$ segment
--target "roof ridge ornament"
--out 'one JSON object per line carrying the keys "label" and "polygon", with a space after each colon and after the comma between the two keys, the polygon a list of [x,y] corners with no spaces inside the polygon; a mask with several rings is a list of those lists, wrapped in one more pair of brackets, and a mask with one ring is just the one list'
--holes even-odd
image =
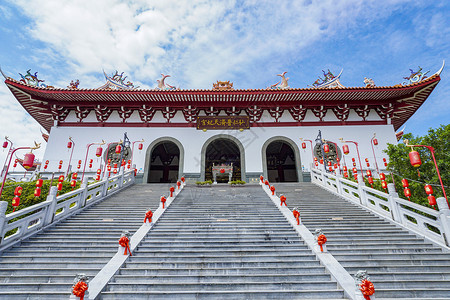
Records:
{"label": "roof ridge ornament", "polygon": [[136,89],[140,87],[138,86],[135,87],[133,83],[129,81],[125,82],[127,76],[123,77],[124,72],[123,71],[120,75],[116,69],[115,73],[111,77],[106,74],[104,70],[103,69],[103,73],[105,77],[106,81],[106,83],[102,86],[97,89],[112,89],[127,90]]}
{"label": "roof ridge ornament", "polygon": [[20,72],[19,75],[20,75],[22,79],[18,80],[21,82],[27,85],[44,88],[53,88],[55,87],[51,86],[44,84],[45,80],[42,80],[38,79],[37,74],[39,72],[35,72],[34,75],[30,73],[31,69],[28,69],[25,75],[22,75]]}
{"label": "roof ridge ornament", "polygon": [[376,86],[373,79],[372,78],[368,78],[364,77],[364,81],[365,87],[374,87]]}
{"label": "roof ridge ornament", "polygon": [[78,87],[79,83],[80,83],[78,79],[75,80],[77,81],[71,80],[71,81],[69,85],[68,84],[67,88],[72,89],[78,89]]}
{"label": "roof ridge ornament", "polygon": [[278,74],[276,75],[281,77],[281,81],[274,84],[267,88],[268,89],[288,89],[290,88],[288,84],[288,82],[289,78],[286,78],[285,75],[287,73],[286,71],[281,74]]}
{"label": "roof ridge ornament", "polygon": [[218,81],[215,83],[213,83],[213,90],[233,90],[233,83],[229,81]]}
{"label": "roof ridge ornament", "polygon": [[159,80],[157,80],[158,85],[157,86],[155,89],[156,90],[178,90],[180,89],[174,86],[168,85],[170,84],[165,83],[165,79],[168,77],[172,77],[169,75],[164,75],[162,72],[161,74],[162,78]]}
{"label": "roof ridge ornament", "polygon": [[343,68],[340,73],[336,76],[328,69],[329,70],[326,74],[324,70],[322,70],[324,77],[325,78],[321,78],[320,75],[317,80],[311,85],[313,86],[307,86],[314,88],[345,88],[340,82],[340,77],[343,71]]}
{"label": "roof ridge ornament", "polygon": [[416,83],[421,81],[427,78],[426,74],[427,74],[431,71],[428,71],[424,73],[423,74],[422,69],[419,65],[417,71],[412,70],[414,69],[409,69],[410,71],[410,75],[407,77],[402,77],[407,80],[403,82],[402,85],[407,85]]}

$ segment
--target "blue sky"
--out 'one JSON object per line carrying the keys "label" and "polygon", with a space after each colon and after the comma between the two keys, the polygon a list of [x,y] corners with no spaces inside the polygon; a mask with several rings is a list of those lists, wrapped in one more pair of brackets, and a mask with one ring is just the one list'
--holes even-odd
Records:
{"label": "blue sky", "polygon": [[[0,2],[0,65],[7,76],[20,79],[18,74],[30,69],[49,85],[64,87],[73,79],[80,79],[80,88],[96,88],[104,83],[102,72],[124,71],[131,81],[144,88],[154,87],[161,73],[170,74],[169,84],[188,89],[209,88],[218,80],[231,80],[236,88],[264,88],[279,81],[276,75],[286,70],[290,87],[301,88],[311,84],[328,68],[336,75],[342,69],[341,83],[345,86],[363,86],[364,77],[372,78],[378,86],[394,85],[402,82],[404,76],[409,76],[409,70],[420,66],[431,74],[440,68],[444,59],[450,64],[450,1],[359,0],[283,1],[164,1],[78,0],[64,1],[52,0],[9,0]],[[20,106],[4,84],[0,84],[0,136],[10,136],[17,146],[30,144],[34,140],[41,142],[40,127]],[[424,136],[429,128],[450,123],[450,71],[448,66],[441,75],[442,80],[427,101],[406,124],[406,132]]]}

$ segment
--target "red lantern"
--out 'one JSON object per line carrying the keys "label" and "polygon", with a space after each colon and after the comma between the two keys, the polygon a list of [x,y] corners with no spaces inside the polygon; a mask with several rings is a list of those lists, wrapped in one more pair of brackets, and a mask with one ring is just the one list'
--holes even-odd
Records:
{"label": "red lantern", "polygon": [[357,174],[357,169],[354,167],[352,170],[353,173],[356,174]]}
{"label": "red lantern", "polygon": [[23,167],[28,170],[29,169],[32,167],[34,162],[35,156],[32,152],[25,154],[23,162]]}
{"label": "red lantern", "polygon": [[102,155],[102,149],[103,151],[102,147],[98,147],[96,150],[96,156],[99,157]]}
{"label": "red lantern", "polygon": [[61,164],[60,166],[59,164],[58,169],[61,170],[62,166]]}
{"label": "red lantern", "polygon": [[37,187],[34,192],[34,196],[37,197],[39,197],[41,194],[41,189],[38,187]]}
{"label": "red lantern", "polygon": [[111,163],[111,159],[108,159],[108,164],[110,164]]}
{"label": "red lantern", "polygon": [[57,185],[57,190],[60,191],[61,191],[63,186],[62,182],[59,182]]}
{"label": "red lantern", "polygon": [[93,159],[89,159],[91,160],[88,162],[92,164],[93,163]]}
{"label": "red lantern", "polygon": [[111,171],[111,165],[107,165],[107,170],[110,171]]}
{"label": "red lantern", "polygon": [[368,162],[366,163],[367,167],[370,167],[370,163]]}
{"label": "red lantern", "polygon": [[404,190],[404,195],[409,198],[411,196],[411,192],[409,188],[407,186]]}
{"label": "red lantern", "polygon": [[372,177],[368,177],[368,180],[369,184],[373,185],[373,178]]}
{"label": "red lantern", "polygon": [[329,153],[330,149],[328,144],[324,144],[323,147],[324,153]]}
{"label": "red lantern", "polygon": [[316,161],[318,161],[317,157],[314,157],[314,161],[318,162]]}
{"label": "red lantern", "polygon": [[79,159],[78,164],[81,165],[82,161],[81,159],[80,161]]}
{"label": "red lantern", "polygon": [[402,179],[402,186],[405,188],[409,187],[409,183],[407,179]]}
{"label": "red lantern", "polygon": [[91,167],[93,166],[91,162],[88,167],[91,168],[93,168]]}
{"label": "red lantern", "polygon": [[47,169],[48,165],[44,165],[44,170]]}
{"label": "red lantern", "polygon": [[225,173],[225,169],[220,169],[220,173],[222,174]]}
{"label": "red lantern", "polygon": [[353,175],[355,180],[356,180],[357,183],[358,181],[358,177],[357,173],[355,173]]}
{"label": "red lantern", "polygon": [[65,177],[63,176],[65,175],[60,175],[58,179],[58,182],[63,182]]}
{"label": "red lantern", "polygon": [[260,176],[260,181],[263,182],[264,180],[264,178],[261,174]]}
{"label": "red lantern", "polygon": [[343,149],[343,153],[346,155],[349,154],[349,149],[348,145],[344,144],[342,148]]}
{"label": "red lantern", "polygon": [[427,195],[433,194],[433,189],[431,185],[427,184],[424,186],[425,191]]}
{"label": "red lantern", "polygon": [[352,163],[353,167],[356,167],[356,163],[354,162]]}
{"label": "red lantern", "polygon": [[383,173],[379,173],[379,176],[380,180],[385,180],[385,174]]}
{"label": "red lantern", "polygon": [[3,148],[6,148],[8,146],[8,142],[6,140],[3,144]]}
{"label": "red lantern", "polygon": [[352,162],[355,163],[355,158],[352,158]]}
{"label": "red lantern", "polygon": [[430,195],[427,197],[429,201],[429,205],[433,206],[437,204],[436,201],[435,197],[432,195]]}
{"label": "red lantern", "polygon": [[302,149],[306,149],[306,143],[304,142],[301,144],[302,148]]}
{"label": "red lantern", "polygon": [[334,165],[334,169],[337,169],[338,168],[338,164],[336,162]]}
{"label": "red lantern", "polygon": [[387,182],[385,180],[381,180],[381,185],[383,189],[387,189]]}
{"label": "red lantern", "polygon": [[348,172],[344,172],[344,177],[347,178],[348,178]]}
{"label": "red lantern", "polygon": [[18,186],[15,188],[14,195],[20,197],[22,193],[23,189],[21,186]]}
{"label": "red lantern", "polygon": [[49,160],[46,160],[45,164],[49,164]]}
{"label": "red lantern", "polygon": [[409,153],[410,162],[413,167],[418,167],[422,164],[419,153],[418,152],[414,150]]}
{"label": "red lantern", "polygon": [[61,166],[63,164],[63,160],[60,160],[59,163]]}
{"label": "red lantern", "polygon": [[118,166],[117,162],[116,164],[115,162],[113,165],[114,168],[117,168]]}
{"label": "red lantern", "polygon": [[100,175],[96,175],[95,180],[99,181],[100,179]]}
{"label": "red lantern", "polygon": [[68,149],[72,148],[72,143],[70,140],[67,145],[67,148],[70,148]]}
{"label": "red lantern", "polygon": [[323,158],[320,159],[320,164],[323,164],[324,162]]}
{"label": "red lantern", "polygon": [[122,149],[120,145],[117,145],[115,149],[115,153],[118,154],[120,154]]}
{"label": "red lantern", "polygon": [[20,202],[20,198],[19,196],[15,196],[14,198],[13,196],[12,203],[13,208],[14,206],[13,213],[18,206],[19,206]]}
{"label": "red lantern", "polygon": [[370,176],[368,177],[372,176],[371,170],[367,170],[366,172],[367,176]]}
{"label": "red lantern", "polygon": [[329,171],[332,172],[333,172],[333,167],[331,166],[329,166]]}
{"label": "red lantern", "polygon": [[71,183],[71,187],[74,188],[75,187],[77,182],[75,181],[77,180],[72,180]]}
{"label": "red lantern", "polygon": [[40,187],[38,188],[42,187],[43,183],[43,179],[38,179],[36,182],[36,187]]}
{"label": "red lantern", "polygon": [[129,163],[127,166],[127,169],[130,169],[131,167],[131,165]]}
{"label": "red lantern", "polygon": [[373,143],[376,147],[378,145],[378,141],[375,137],[375,139],[373,139]]}
{"label": "red lantern", "polygon": [[347,170],[347,166],[343,166],[343,171],[346,172],[347,172],[348,168]]}
{"label": "red lantern", "polygon": [[369,162],[368,158],[365,158],[365,162]]}
{"label": "red lantern", "polygon": [[143,149],[143,145],[141,142],[138,146],[138,150],[142,150]]}
{"label": "red lantern", "polygon": [[383,158],[383,162],[386,162],[387,161],[386,158]]}
{"label": "red lantern", "polygon": [[338,157],[336,157],[336,161],[339,163],[340,162],[340,158]]}
{"label": "red lantern", "polygon": [[316,160],[315,164],[316,168],[318,166],[318,162]]}
{"label": "red lantern", "polygon": [[113,172],[115,174],[117,174],[118,170],[117,172],[117,169],[114,169]]}
{"label": "red lantern", "polygon": [[81,168],[81,164],[80,163],[77,167],[79,170]]}
{"label": "red lantern", "polygon": [[327,164],[329,166],[333,165],[332,164],[331,161],[328,161]]}

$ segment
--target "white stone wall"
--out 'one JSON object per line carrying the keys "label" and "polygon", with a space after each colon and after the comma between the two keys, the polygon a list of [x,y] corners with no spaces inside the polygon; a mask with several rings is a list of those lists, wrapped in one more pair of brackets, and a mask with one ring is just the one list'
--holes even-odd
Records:
{"label": "white stone wall", "polygon": [[[301,164],[307,171],[312,161],[310,145],[308,141],[306,150],[301,149],[300,137],[314,140],[321,129],[323,139],[337,142],[341,149],[340,137],[358,142],[362,161],[365,167],[364,158],[369,158],[372,167],[374,163],[370,141],[375,132],[380,145],[374,147],[379,167],[383,165],[382,158],[387,156],[381,151],[387,148],[387,143],[397,143],[392,125],[367,125],[365,126],[315,126],[293,127],[253,127],[242,132],[235,130],[226,131],[220,130],[209,130],[205,132],[193,128],[155,127],[125,127],[121,128],[103,127],[52,127],[43,162],[50,160],[48,171],[57,171],[59,159],[64,161],[62,170],[66,170],[70,152],[66,147],[69,136],[74,140],[75,146],[72,161],[73,170],[75,169],[78,160],[82,160],[84,165],[87,144],[104,140],[108,143],[118,141],[123,138],[123,133],[127,132],[129,139],[133,141],[145,139],[143,151],[138,151],[136,142],[133,160],[139,170],[148,169],[144,166],[147,149],[154,140],[163,137],[172,137],[179,141],[184,147],[184,173],[200,173],[201,151],[203,144],[210,138],[219,134],[228,134],[239,140],[245,149],[245,165],[247,173],[262,173],[263,169],[262,156],[262,146],[271,137],[282,136],[290,139],[297,144],[301,159]],[[100,159],[96,158],[95,153],[96,145],[90,147],[88,159],[93,158],[94,162],[91,171],[95,171],[100,163]],[[356,150],[353,144],[349,143],[350,154],[346,156],[347,165],[350,165],[351,158],[356,157]]]}

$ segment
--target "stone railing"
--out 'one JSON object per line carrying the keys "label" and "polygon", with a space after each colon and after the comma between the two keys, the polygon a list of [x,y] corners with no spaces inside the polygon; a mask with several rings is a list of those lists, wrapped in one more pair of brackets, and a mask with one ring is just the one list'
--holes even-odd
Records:
{"label": "stone railing", "polygon": [[90,185],[83,183],[80,188],[60,196],[56,196],[57,192],[57,187],[52,187],[46,201],[34,205],[6,215],[7,202],[0,200],[0,252],[17,242],[35,234],[45,227],[53,223],[64,219],[105,198],[134,183],[134,169],[117,175]]}
{"label": "stone railing", "polygon": [[442,245],[450,246],[450,212],[449,207],[445,198],[437,198],[438,210],[434,210],[400,198],[395,190],[394,184],[388,184],[388,189],[389,193],[385,193],[366,186],[363,182],[362,175],[358,177],[358,183],[345,179],[341,176],[323,172],[322,170],[312,169],[311,174],[311,182],[324,188],[350,201],[360,205],[388,219],[396,222],[414,232]]}

